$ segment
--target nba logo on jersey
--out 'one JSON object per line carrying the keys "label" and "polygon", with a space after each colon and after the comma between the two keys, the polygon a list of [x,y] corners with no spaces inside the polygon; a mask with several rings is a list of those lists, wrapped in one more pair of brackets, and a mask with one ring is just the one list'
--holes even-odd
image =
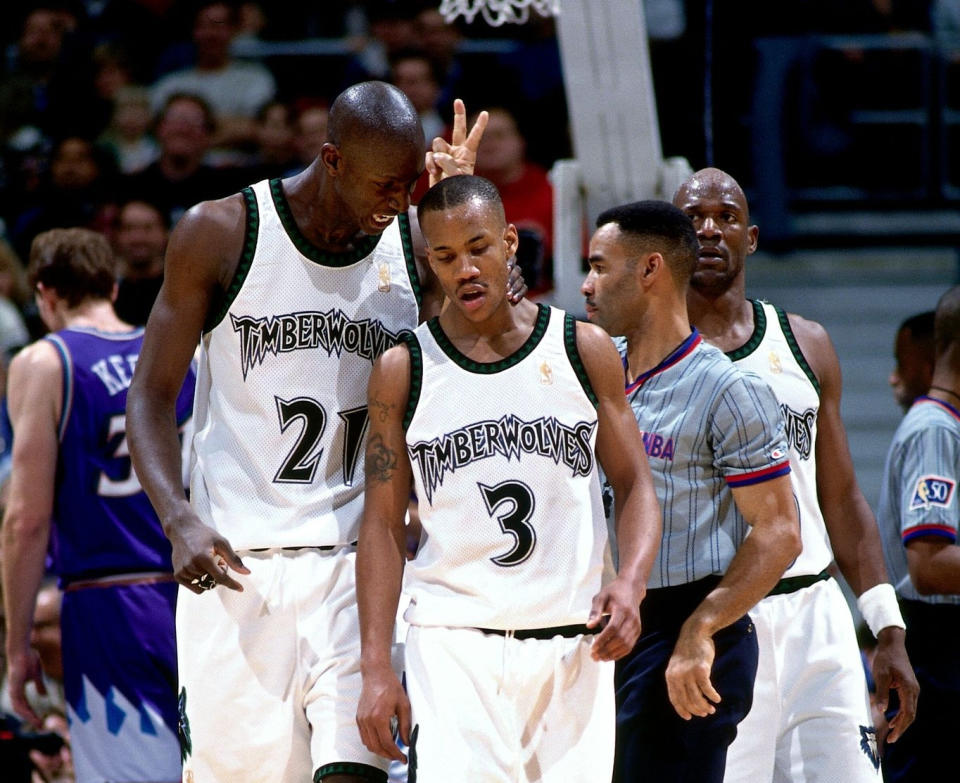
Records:
{"label": "nba logo on jersey", "polygon": [[541,385],[552,385],[553,381],[553,373],[552,369],[548,363],[545,361],[541,363],[539,370],[539,377]]}
{"label": "nba logo on jersey", "polygon": [[947,507],[951,502],[955,484],[952,480],[938,476],[924,476],[918,482],[910,506],[910,511],[922,508],[926,509],[934,506]]}
{"label": "nba logo on jersey", "polygon": [[770,351],[768,358],[769,360],[770,371],[775,374],[778,374],[782,372],[782,364],[779,355],[774,351]]}

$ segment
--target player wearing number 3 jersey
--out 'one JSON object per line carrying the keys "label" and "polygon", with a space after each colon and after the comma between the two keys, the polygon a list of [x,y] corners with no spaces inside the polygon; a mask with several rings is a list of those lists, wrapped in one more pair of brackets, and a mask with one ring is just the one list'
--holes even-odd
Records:
{"label": "player wearing number 3 jersey", "polygon": [[[517,232],[506,222],[497,188],[481,177],[449,177],[426,193],[418,207],[431,265],[451,305],[378,361],[370,380],[371,435],[368,442],[366,502],[357,559],[364,684],[358,720],[367,747],[392,759],[401,757],[389,727],[395,716],[401,737],[410,747],[410,776],[423,783],[458,781],[533,781],[610,780],[615,727],[612,661],[629,652],[640,630],[638,608],[660,535],[659,515],[639,434],[622,394],[622,374],[614,347],[601,331],[556,309],[525,302],[512,309],[503,295],[503,261],[516,250]],[[404,560],[403,518],[413,477],[424,538],[407,574],[406,695],[389,665],[390,643]],[[608,545],[598,474],[598,460],[618,490],[619,574],[605,573]]]}
{"label": "player wearing number 3 jersey", "polygon": [[[379,81],[350,86],[331,106],[328,138],[315,162],[292,178],[260,182],[226,199],[201,203],[189,211],[173,231],[166,259],[165,281],[147,327],[144,349],[131,392],[131,443],[135,463],[173,545],[173,565],[182,586],[177,620],[184,780],[287,783],[385,780],[386,762],[363,748],[354,720],[361,682],[353,561],[365,478],[360,458],[367,428],[366,385],[374,361],[423,315],[439,311],[438,292],[414,258],[409,193],[425,166],[424,140],[418,114],[401,92]],[[201,340],[190,502],[170,479],[178,469],[169,427],[170,393]],[[464,105],[457,103],[452,146],[436,139],[427,164],[433,177],[449,168],[471,170],[483,122],[467,136]]]}

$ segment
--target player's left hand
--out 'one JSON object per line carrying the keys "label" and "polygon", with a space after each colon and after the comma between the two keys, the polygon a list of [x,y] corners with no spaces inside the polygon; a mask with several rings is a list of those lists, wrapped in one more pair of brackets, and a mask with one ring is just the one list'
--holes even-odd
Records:
{"label": "player's left hand", "polygon": [[721,702],[721,697],[714,687],[710,679],[710,674],[715,655],[715,647],[712,637],[698,632],[685,623],[681,631],[666,670],[666,679],[669,699],[678,715],[686,721],[694,716],[703,717],[713,714],[716,710],[715,704]]}
{"label": "player's left hand", "polygon": [[624,580],[617,578],[612,581],[593,597],[591,612],[586,624],[591,629],[602,625],[602,629],[595,637],[591,646],[591,655],[594,660],[603,661],[612,661],[622,658],[632,650],[640,634],[641,626],[639,611],[639,603],[631,586]]}
{"label": "player's left hand", "polygon": [[889,730],[886,736],[886,742],[896,742],[914,720],[916,715],[919,686],[904,646],[905,632],[900,628],[891,626],[881,630],[878,636],[878,643],[873,662],[873,674],[876,685],[876,700],[881,711],[886,712],[889,702],[890,689],[896,690],[899,702],[899,710],[889,719]]}
{"label": "player's left hand", "polygon": [[519,303],[524,297],[528,288],[515,255],[508,262],[509,277],[507,284],[507,292],[508,300],[513,304]]}
{"label": "player's left hand", "polygon": [[426,153],[425,163],[429,176],[429,185],[433,186],[443,178],[460,174],[473,174],[479,145],[489,117],[486,111],[481,111],[468,135],[466,129],[466,110],[462,99],[454,99],[454,119],[451,144],[437,136],[432,143],[431,150]]}

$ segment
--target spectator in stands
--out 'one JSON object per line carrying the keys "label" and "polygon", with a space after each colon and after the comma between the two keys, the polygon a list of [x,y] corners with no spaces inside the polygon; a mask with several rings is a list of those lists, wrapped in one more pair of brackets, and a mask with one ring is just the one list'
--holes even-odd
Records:
{"label": "spectator in stands", "polygon": [[895,366],[889,377],[889,382],[895,399],[904,412],[908,411],[916,398],[926,394],[932,382],[935,358],[934,343],[934,310],[916,314],[904,320],[897,330],[894,345]]}
{"label": "spectator in stands", "polygon": [[229,148],[252,143],[255,139],[255,116],[258,110],[275,97],[276,89],[275,79],[269,69],[260,63],[235,60],[231,54],[231,43],[238,30],[238,16],[235,4],[226,0],[204,0],[198,7],[193,20],[193,40],[195,45],[196,61],[192,67],[170,73],[160,78],[152,88],[152,100],[154,111],[159,111],[172,94],[191,93],[203,97],[212,109],[216,124],[211,141],[213,146]]}
{"label": "spectator in stands", "polygon": [[64,741],[58,752],[50,754],[43,753],[35,749],[28,753],[35,770],[32,783],[73,783],[75,776],[72,754],[69,742],[70,735],[68,721],[63,711],[59,709],[50,709],[42,718],[42,731],[58,734]]}
{"label": "spectator in stands", "polygon": [[27,299],[25,278],[21,262],[11,245],[0,238],[0,398],[3,397],[5,385],[5,367],[14,353],[30,341],[30,335],[24,317],[22,308]]}
{"label": "spectator in stands", "polygon": [[59,63],[66,32],[63,15],[55,3],[37,5],[26,14],[17,44],[13,69],[0,82],[0,141],[20,147],[28,145],[28,136],[33,138],[46,129],[47,91]]}
{"label": "spectator in stands", "polygon": [[156,135],[160,148],[159,158],[141,172],[125,178],[121,189],[125,200],[137,198],[155,203],[166,212],[169,224],[174,225],[189,207],[201,200],[223,197],[234,191],[234,181],[229,171],[217,169],[205,163],[214,128],[214,119],[208,104],[200,97],[188,94],[174,94],[168,98],[157,123]]}
{"label": "spectator in stands", "polygon": [[293,142],[296,153],[298,169],[303,169],[317,159],[323,144],[326,140],[329,110],[326,105],[314,103],[308,103],[298,109],[295,121]]}
{"label": "spectator in stands", "polygon": [[460,89],[460,83],[464,75],[462,66],[457,54],[463,38],[457,23],[447,23],[435,4],[426,4],[415,16],[415,35],[417,42],[441,70],[439,106],[451,106],[453,101],[457,97],[465,98],[465,94]]}
{"label": "spectator in stands", "polygon": [[347,63],[344,76],[345,86],[365,80],[379,80],[388,81],[390,77],[390,59],[394,53],[416,46],[416,30],[414,22],[416,8],[413,4],[399,0],[367,0],[363,6],[368,25],[368,34],[363,40],[358,50]]}
{"label": "spectator in stands", "polygon": [[299,168],[294,142],[295,132],[291,108],[285,102],[273,101],[262,108],[256,119],[256,150],[247,162],[248,171],[246,178],[250,183],[265,178],[283,177],[290,171]]}
{"label": "spectator in stands", "polygon": [[141,171],[157,159],[159,155],[159,147],[151,132],[152,116],[148,90],[142,86],[129,85],[119,88],[114,98],[112,118],[106,131],[100,136],[99,141],[113,153],[120,174],[132,174]]}
{"label": "spectator in stands", "polygon": [[408,97],[420,116],[425,138],[428,144],[437,136],[446,137],[449,129],[448,122],[440,115],[438,101],[441,91],[442,70],[438,64],[431,59],[424,49],[404,49],[393,54],[390,59],[390,80]]}
{"label": "spectator in stands", "polygon": [[124,322],[138,326],[146,324],[149,314],[163,281],[164,257],[169,231],[169,227],[165,213],[155,205],[146,201],[134,200],[122,205],[118,213],[114,236],[114,248],[121,263],[117,297],[114,303],[114,310]]}
{"label": "spectator in stands", "polygon": [[477,153],[476,174],[491,180],[497,187],[501,195],[507,220],[517,227],[520,238],[517,257],[531,297],[548,290],[552,285],[553,191],[546,170],[526,157],[526,140],[519,129],[514,115],[505,107],[488,108],[489,120]]}
{"label": "spectator in stands", "polygon": [[56,227],[83,227],[101,231],[109,230],[115,207],[115,173],[110,156],[88,139],[76,136],[67,136],[56,143],[53,150],[47,179],[37,204],[27,207],[14,220],[11,229],[11,240],[19,256],[23,258],[28,256],[31,242],[38,233]]}

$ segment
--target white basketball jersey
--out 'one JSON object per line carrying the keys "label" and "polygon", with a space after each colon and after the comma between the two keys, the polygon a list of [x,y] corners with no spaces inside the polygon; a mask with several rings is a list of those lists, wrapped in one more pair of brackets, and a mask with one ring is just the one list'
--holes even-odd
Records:
{"label": "white basketball jersey", "polygon": [[607,538],[595,453],[597,422],[596,399],[576,349],[575,320],[562,311],[540,305],[535,327],[525,344],[514,354],[496,363],[480,364],[461,354],[445,337],[436,318],[418,328],[410,345],[412,373],[406,437],[424,534],[416,558],[407,565],[406,592],[412,597],[404,617],[410,624],[525,629],[584,623],[603,580]]}
{"label": "white basketball jersey", "polygon": [[332,545],[355,542],[363,503],[363,452],[367,427],[366,390],[373,361],[396,342],[399,333],[418,323],[419,291],[406,215],[401,215],[379,236],[363,237],[350,252],[330,253],[317,249],[299,232],[279,180],[270,180],[243,190],[247,210],[245,247],[233,281],[202,339],[195,408],[191,500],[199,515],[229,540],[235,549]]}
{"label": "white basketball jersey", "polygon": [[727,354],[736,364],[759,375],[772,389],[783,413],[791,470],[791,479],[799,513],[803,550],[797,559],[785,572],[784,577],[818,574],[834,559],[818,499],[816,476],[816,457],[815,452],[819,403],[819,382],[803,355],[783,310],[765,302],[754,301],[754,333],[745,345]]}

